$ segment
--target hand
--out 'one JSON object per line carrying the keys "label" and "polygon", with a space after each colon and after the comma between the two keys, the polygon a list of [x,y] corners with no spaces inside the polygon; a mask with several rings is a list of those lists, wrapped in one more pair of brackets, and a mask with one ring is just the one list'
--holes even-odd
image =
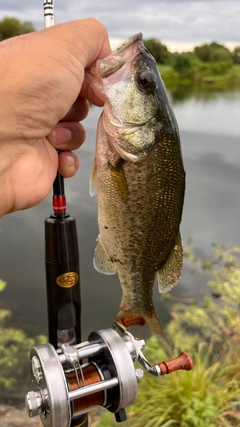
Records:
{"label": "hand", "polygon": [[[97,105],[103,105],[84,80],[84,69],[90,65],[99,58],[103,58],[111,53],[106,29],[101,23],[93,19],[87,19],[54,26],[41,31],[13,38],[0,43],[0,116],[1,120],[0,131],[0,216],[10,212],[31,207],[42,201],[50,191],[58,169],[64,177],[74,176],[80,164],[77,155],[71,151],[78,148],[85,140],[85,130],[79,122],[85,118],[88,112],[88,100]],[[62,150],[58,156],[56,149]]]}

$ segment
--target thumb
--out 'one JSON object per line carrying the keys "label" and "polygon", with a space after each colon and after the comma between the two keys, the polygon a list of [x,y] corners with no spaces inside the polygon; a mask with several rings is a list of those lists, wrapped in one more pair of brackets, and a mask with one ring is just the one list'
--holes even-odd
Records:
{"label": "thumb", "polygon": [[[9,117],[10,112],[13,119],[13,126],[18,123],[17,133],[28,137],[27,130],[33,135],[32,130],[41,129],[44,134],[34,132],[34,137],[39,138],[48,134],[51,130],[67,113],[79,95],[84,78],[84,68],[90,65],[99,58],[103,58],[111,53],[107,32],[105,27],[98,21],[92,18],[56,25],[43,30],[10,39],[1,43],[0,52],[8,56],[4,72],[7,76],[11,86],[2,88],[7,91],[3,99],[13,96],[15,109],[9,104],[4,105],[3,115]],[[4,70],[0,71],[0,78]]]}
{"label": "thumb", "polygon": [[53,57],[57,56],[59,49],[66,50],[72,57],[73,61],[79,61],[84,68],[88,67],[98,59],[108,56],[111,52],[107,31],[104,25],[94,18],[87,18],[89,19],[78,20],[62,24],[56,25],[41,31],[37,33],[41,38],[42,43],[46,43],[49,48],[51,44],[51,50]]}

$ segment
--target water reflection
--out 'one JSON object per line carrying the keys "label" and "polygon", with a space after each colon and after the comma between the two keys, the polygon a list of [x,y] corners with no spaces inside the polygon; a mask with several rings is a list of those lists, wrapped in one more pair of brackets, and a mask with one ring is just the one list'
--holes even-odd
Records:
{"label": "water reflection", "polygon": [[[200,92],[197,94],[193,94],[188,98],[181,101],[172,99],[175,113],[180,127],[180,131],[200,132],[206,134],[212,133],[217,135],[240,136],[240,122],[239,118],[240,104],[240,92],[236,92],[218,93],[214,92],[210,93]],[[228,151],[226,146],[226,152]]]}
{"label": "water reflection", "polygon": [[168,89],[169,94],[170,94],[172,99],[175,104],[179,102],[180,103],[188,99],[192,98],[199,99],[203,100],[207,102],[222,97],[225,99],[230,97],[230,98],[234,99],[235,97],[239,98],[239,93],[235,91],[224,92],[220,92],[217,90],[213,88],[209,87],[203,87],[202,90],[193,86],[187,86],[181,85],[183,86],[174,86]]}

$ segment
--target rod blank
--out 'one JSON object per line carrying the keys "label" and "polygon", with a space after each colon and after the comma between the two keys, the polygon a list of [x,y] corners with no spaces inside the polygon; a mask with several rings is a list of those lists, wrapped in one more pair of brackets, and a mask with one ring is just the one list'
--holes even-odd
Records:
{"label": "rod blank", "polygon": [[45,28],[47,28],[54,25],[54,0],[44,0],[43,2],[44,16],[44,20]]}

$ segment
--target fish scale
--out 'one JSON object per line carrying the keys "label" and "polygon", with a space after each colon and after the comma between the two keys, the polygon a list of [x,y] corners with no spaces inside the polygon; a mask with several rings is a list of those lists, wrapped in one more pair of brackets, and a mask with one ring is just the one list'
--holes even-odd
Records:
{"label": "fish scale", "polygon": [[178,281],[181,275],[183,254],[181,238],[179,228],[181,220],[185,187],[185,178],[177,123],[154,59],[146,49],[142,41],[142,36],[138,33],[126,45],[109,57],[99,61],[90,69],[86,71],[86,77],[89,83],[104,100],[104,109],[99,120],[97,135],[96,155],[91,176],[91,194],[97,193],[98,201],[98,212],[99,234],[94,260],[95,269],[106,274],[118,273],[122,289],[122,299],[116,320],[126,325],[141,324],[147,322],[154,333],[160,336],[161,328],[152,300],[154,281],[157,273],[159,292],[165,292],[171,289]]}

